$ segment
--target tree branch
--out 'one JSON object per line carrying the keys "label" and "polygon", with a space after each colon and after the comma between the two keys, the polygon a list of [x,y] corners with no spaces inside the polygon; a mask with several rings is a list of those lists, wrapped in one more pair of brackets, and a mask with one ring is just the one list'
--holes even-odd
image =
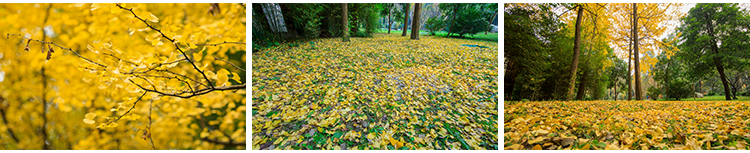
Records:
{"label": "tree branch", "polygon": [[138,101],[149,92],[144,92],[141,96],[137,98],[132,107],[126,112],[122,115],[120,116],[116,119],[107,123],[106,125],[108,125],[119,120],[124,116],[128,114],[129,114],[130,111],[136,106]]}
{"label": "tree branch", "polygon": [[246,145],[246,141],[236,142],[228,142],[216,140],[217,139],[202,138],[202,140],[213,143],[218,144],[224,145],[227,146],[231,145],[232,146],[244,146]]}
{"label": "tree branch", "polygon": [[[225,86],[210,88],[206,88],[200,89],[193,91],[185,91],[178,93],[172,93],[174,94],[166,93],[153,89],[148,89],[136,83],[129,79],[129,81],[137,86],[143,90],[150,92],[153,92],[158,93],[162,95],[175,97],[186,98],[190,98],[190,97],[202,95],[213,91],[233,90],[236,89],[244,89],[246,88],[246,84],[238,85]],[[189,95],[182,95],[184,94],[191,94]]]}
{"label": "tree branch", "polygon": [[[120,4],[117,4],[115,5],[122,9],[131,12],[135,18],[139,19],[151,29],[156,31],[160,33],[162,37],[170,41],[180,53],[182,53],[184,57],[188,57],[188,55],[183,51],[180,48],[177,44],[174,39],[170,38],[163,33],[163,32],[158,29],[147,23],[147,21],[141,18],[135,14],[132,10],[132,8],[128,8],[130,9],[121,6]],[[208,85],[212,88],[214,88],[214,86],[205,74],[204,72],[199,69],[191,59],[187,58],[186,58],[197,71],[202,74],[205,80],[208,81]]]}
{"label": "tree branch", "polygon": [[47,44],[51,44],[60,48],[60,49],[67,50],[74,53],[76,55],[80,58],[81,58],[91,63],[98,65],[102,67],[107,68],[107,66],[100,64],[89,59],[85,57],[84,57],[77,52],[72,50],[73,49],[67,48],[66,48],[53,42],[42,41],[40,40],[31,39],[21,35],[22,34],[7,34],[7,36],[19,36],[23,38],[23,39],[32,40],[40,43]]}
{"label": "tree branch", "polygon": [[234,66],[236,68],[243,71],[244,72],[246,72],[246,70],[228,61],[222,59],[215,56],[213,56],[214,58],[230,64]]}

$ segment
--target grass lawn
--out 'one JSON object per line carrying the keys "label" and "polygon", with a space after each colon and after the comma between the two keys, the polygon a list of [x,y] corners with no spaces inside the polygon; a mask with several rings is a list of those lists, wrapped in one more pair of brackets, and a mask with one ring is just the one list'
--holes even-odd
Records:
{"label": "grass lawn", "polygon": [[[484,34],[484,32],[480,32],[474,35],[463,35],[467,38],[460,38],[463,39],[470,39],[487,41],[498,42],[498,33],[487,33],[487,35]],[[403,32],[399,30],[391,30],[391,34],[397,34],[400,36]],[[441,31],[436,33],[437,36],[441,36],[444,37],[448,34],[446,32]],[[420,30],[420,35],[429,35],[429,31],[424,30]],[[387,29],[381,29],[376,33],[387,33]],[[407,36],[409,36],[411,31],[407,29]],[[451,36],[458,37],[458,34],[451,34]]]}
{"label": "grass lawn", "polygon": [[[311,41],[268,48],[252,54],[252,139],[254,149],[461,149],[498,149],[498,79],[498,43],[494,42],[429,36],[420,36],[420,41],[394,34],[375,34],[370,38],[353,37],[350,42],[342,42],[340,38],[315,39]],[[462,45],[480,45],[488,48],[468,47]]]}
{"label": "grass lawn", "polygon": [[[721,95],[714,95],[710,96],[705,96],[702,98],[691,98],[679,99],[682,101],[721,101],[725,100],[725,96]],[[737,96],[737,97],[739,101],[750,101],[750,97],[744,96]],[[737,101],[737,100],[733,100],[733,101]],[[663,100],[662,98],[661,100]]]}

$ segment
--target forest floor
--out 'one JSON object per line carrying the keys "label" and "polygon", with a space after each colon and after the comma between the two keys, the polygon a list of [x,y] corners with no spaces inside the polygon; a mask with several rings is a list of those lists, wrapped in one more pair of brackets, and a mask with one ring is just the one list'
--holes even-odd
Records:
{"label": "forest floor", "polygon": [[269,48],[252,54],[252,149],[498,149],[498,89],[498,42],[493,42],[429,36],[420,36],[420,40],[412,40],[399,34],[376,34],[370,38],[351,38],[351,42],[341,42],[341,38],[316,39],[312,41]]}
{"label": "forest floor", "polygon": [[505,102],[504,109],[504,146],[506,150],[513,149],[578,150],[601,149],[630,150],[640,149],[699,150],[703,149],[722,150],[749,150],[750,136],[750,114],[748,101],[579,101],[569,102],[555,101],[544,102]]}

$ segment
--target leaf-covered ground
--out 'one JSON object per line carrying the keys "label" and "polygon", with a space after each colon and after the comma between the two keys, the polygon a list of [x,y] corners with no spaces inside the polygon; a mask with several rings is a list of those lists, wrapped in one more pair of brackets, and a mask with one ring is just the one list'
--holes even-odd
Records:
{"label": "leaf-covered ground", "polygon": [[[351,38],[351,42],[341,42],[341,38],[319,39],[260,51],[252,55],[252,149],[498,149],[497,97],[498,45],[494,42],[423,36],[417,41],[409,40],[407,36],[378,34],[371,38]],[[476,47],[468,47],[463,45],[479,45]]]}
{"label": "leaf-covered ground", "polygon": [[571,150],[606,149],[628,150],[645,149],[696,150],[705,149],[722,150],[747,149],[750,142],[750,108],[750,102],[744,101],[694,101],[690,102],[680,101],[586,101],[563,102],[506,102],[504,108],[504,149],[544,149]]}

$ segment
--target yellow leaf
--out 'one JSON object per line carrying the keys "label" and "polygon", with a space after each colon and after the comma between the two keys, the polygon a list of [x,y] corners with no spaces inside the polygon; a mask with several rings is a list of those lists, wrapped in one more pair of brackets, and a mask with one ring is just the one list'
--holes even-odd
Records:
{"label": "yellow leaf", "polygon": [[85,122],[83,123],[90,124],[94,124],[95,122],[96,121],[87,118],[82,120]]}
{"label": "yellow leaf", "polygon": [[193,53],[194,62],[195,61],[201,61],[202,58],[202,54],[201,54],[197,52]]}
{"label": "yellow leaf", "polygon": [[588,143],[583,147],[582,146],[581,150],[590,150],[590,143]]}
{"label": "yellow leaf", "polygon": [[368,134],[367,137],[367,138],[372,140],[373,139],[375,138],[375,134],[372,132]]}
{"label": "yellow leaf", "polygon": [[96,114],[94,113],[87,113],[85,116],[86,119],[92,119],[96,117]]}
{"label": "yellow leaf", "polygon": [[156,16],[150,13],[149,12],[148,20],[150,20],[152,22],[159,22],[159,18]]}
{"label": "yellow leaf", "polygon": [[237,73],[233,72],[231,72],[232,76],[232,80],[234,80],[239,83],[241,83],[241,78]]}
{"label": "yellow leaf", "polygon": [[217,72],[217,86],[224,86],[226,84],[231,85],[231,83],[228,83],[228,76],[227,76],[229,73],[226,69],[222,69]]}
{"label": "yellow leaf", "polygon": [[537,145],[532,148],[532,150],[542,150],[542,147],[541,146],[537,144]]}
{"label": "yellow leaf", "polygon": [[514,144],[510,146],[504,148],[504,150],[518,150],[522,148],[523,146],[519,144]]}
{"label": "yellow leaf", "polygon": [[528,144],[534,144],[542,141],[546,138],[542,137],[537,137],[536,139],[528,141]]}

